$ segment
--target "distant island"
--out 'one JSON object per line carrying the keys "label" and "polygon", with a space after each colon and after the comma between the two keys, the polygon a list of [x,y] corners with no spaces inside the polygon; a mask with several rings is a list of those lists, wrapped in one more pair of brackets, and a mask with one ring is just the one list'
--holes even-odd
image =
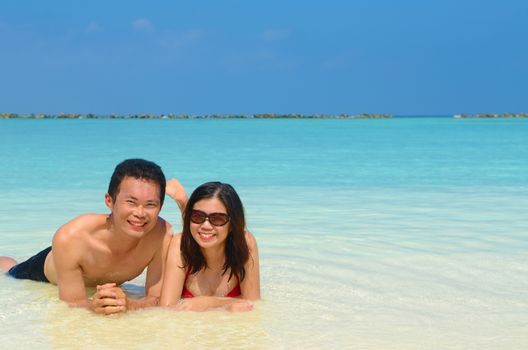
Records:
{"label": "distant island", "polygon": [[156,115],[150,114],[140,114],[118,115],[114,114],[108,115],[85,114],[71,113],[49,114],[34,114],[22,115],[14,113],[0,113],[0,119],[14,119],[18,118],[23,119],[370,119],[391,118],[393,115],[385,114],[369,114],[349,115],[345,114],[335,115],[313,115],[291,114],[262,114],[240,115],[187,115],[165,114]]}
{"label": "distant island", "polygon": [[[424,115],[420,116],[383,114],[371,114],[367,113],[361,114],[341,114],[337,115],[323,114],[312,115],[296,114],[276,114],[272,113],[258,114],[223,115],[219,114],[203,115],[167,114],[131,114],[123,115],[113,114],[107,115],[72,113],[48,114],[41,113],[34,114],[0,113],[0,119],[368,119],[405,118],[436,117]],[[471,118],[528,118],[528,113],[481,113],[479,114],[466,114],[442,115],[441,117],[450,117],[458,119]]]}
{"label": "distant island", "polygon": [[452,117],[459,119],[457,118],[524,118],[528,117],[528,113],[507,113],[495,114],[486,113],[482,114],[456,114]]}

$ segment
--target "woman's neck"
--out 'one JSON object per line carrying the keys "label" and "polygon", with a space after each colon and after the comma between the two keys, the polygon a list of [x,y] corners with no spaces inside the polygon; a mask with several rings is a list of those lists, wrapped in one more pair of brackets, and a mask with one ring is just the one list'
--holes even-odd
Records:
{"label": "woman's neck", "polygon": [[203,254],[207,264],[208,268],[213,269],[223,269],[223,268],[225,261],[225,247],[223,244],[222,246],[213,248],[203,249],[202,250],[202,254]]}

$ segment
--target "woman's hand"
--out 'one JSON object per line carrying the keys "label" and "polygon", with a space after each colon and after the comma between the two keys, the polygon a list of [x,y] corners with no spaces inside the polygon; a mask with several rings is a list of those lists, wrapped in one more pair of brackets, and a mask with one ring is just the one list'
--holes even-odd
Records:
{"label": "woman's hand", "polygon": [[250,302],[246,300],[239,300],[235,301],[226,307],[226,310],[232,312],[243,312],[252,311],[253,309],[253,304]]}
{"label": "woman's hand", "polygon": [[201,296],[185,299],[181,299],[179,303],[171,308],[181,311],[191,311],[200,312],[212,310],[224,310],[232,312],[245,312],[253,310],[253,303],[249,301],[236,298],[231,298],[207,296]]}

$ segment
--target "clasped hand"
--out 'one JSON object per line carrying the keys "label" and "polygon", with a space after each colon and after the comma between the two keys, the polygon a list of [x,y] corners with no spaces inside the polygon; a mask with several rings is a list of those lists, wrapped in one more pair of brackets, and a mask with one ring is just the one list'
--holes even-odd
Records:
{"label": "clasped hand", "polygon": [[127,299],[126,295],[123,290],[114,283],[109,283],[102,285],[97,285],[96,289],[97,289],[96,293],[92,296],[92,307],[94,311],[99,314],[110,315],[125,312],[127,311]]}

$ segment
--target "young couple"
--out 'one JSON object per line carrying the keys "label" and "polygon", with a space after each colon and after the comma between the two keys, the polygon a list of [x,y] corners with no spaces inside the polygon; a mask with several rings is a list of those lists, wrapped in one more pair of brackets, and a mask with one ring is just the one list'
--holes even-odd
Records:
{"label": "young couple", "polygon": [[[185,191],[175,178],[167,182],[161,168],[153,162],[140,159],[128,159],[119,164],[114,171],[104,200],[111,214],[88,214],[82,215],[63,225],[54,235],[51,246],[24,262],[18,264],[10,257],[0,257],[0,267],[12,277],[47,282],[58,285],[60,299],[73,306],[81,306],[100,314],[114,314],[144,307],[157,306],[172,307],[176,309],[200,311],[222,307],[235,311],[251,310],[252,304],[248,301],[260,299],[259,257],[255,237],[246,229],[243,206],[235,190],[230,185],[218,182],[212,182],[201,185],[192,194],[188,200]],[[166,191],[177,203],[183,215],[183,232],[174,235],[170,224],[158,216],[162,207]],[[119,285],[140,275],[147,268],[144,298],[138,299],[128,298]],[[96,291],[91,298],[87,297],[87,287],[96,287]]]}

